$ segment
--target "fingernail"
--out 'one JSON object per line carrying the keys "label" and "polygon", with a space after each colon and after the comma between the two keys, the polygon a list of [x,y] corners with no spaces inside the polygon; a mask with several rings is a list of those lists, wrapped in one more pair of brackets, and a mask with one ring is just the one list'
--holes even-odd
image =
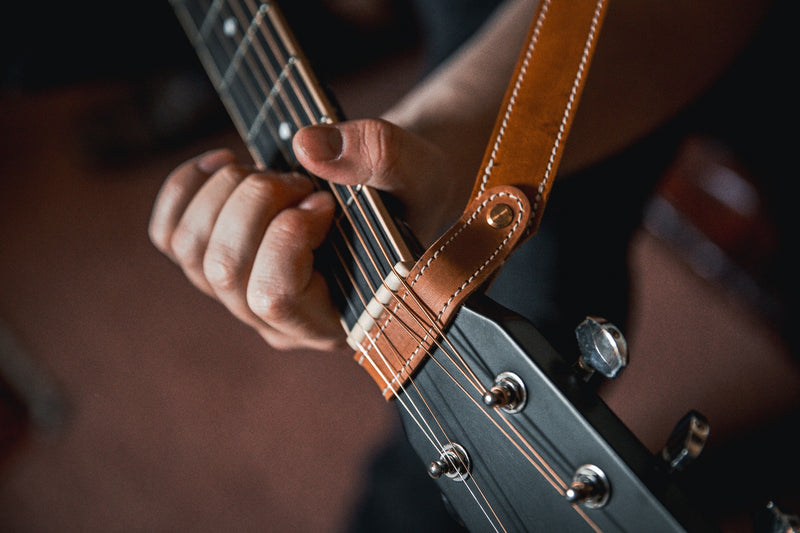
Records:
{"label": "fingernail", "polygon": [[234,159],[229,151],[225,149],[220,149],[204,154],[197,162],[197,168],[206,173],[211,174],[215,172],[233,161]]}
{"label": "fingernail", "polygon": [[343,144],[343,140],[340,132],[337,127],[326,125],[316,125],[304,128],[298,133],[300,146],[309,158],[315,161],[328,161],[337,159],[341,154]]}
{"label": "fingernail", "polygon": [[317,191],[303,199],[298,205],[298,208],[307,211],[330,210],[332,211],[335,207],[335,203],[331,194],[323,191]]}

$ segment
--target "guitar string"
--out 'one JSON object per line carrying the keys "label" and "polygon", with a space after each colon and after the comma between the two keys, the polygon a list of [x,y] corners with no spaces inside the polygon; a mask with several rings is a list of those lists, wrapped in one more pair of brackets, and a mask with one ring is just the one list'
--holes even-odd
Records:
{"label": "guitar string", "polygon": [[[364,209],[363,205],[360,204],[360,202],[356,201],[356,204],[364,219],[368,221],[368,217]],[[269,45],[271,49],[275,50],[278,48],[276,44],[274,39],[272,39],[269,33],[265,32],[269,37]],[[374,228],[368,223],[369,228],[373,235],[373,237],[376,242],[380,242],[380,241]],[[373,268],[377,271],[379,270],[372,256],[369,256],[369,260],[373,263]],[[305,106],[306,112],[309,117],[314,117],[308,106]],[[387,265],[391,264],[388,260],[388,256],[383,248],[382,250],[384,257],[387,261]],[[251,12],[255,10],[250,0],[246,0],[251,10]],[[375,287],[370,287],[373,293],[375,293]],[[297,82],[293,80],[291,85],[296,85]],[[352,254],[355,258],[358,255],[351,251]],[[359,261],[359,267],[363,273],[363,269],[361,266]],[[305,102],[303,98],[300,98],[301,102]],[[416,320],[419,322],[419,318],[417,316]],[[362,304],[364,299],[362,296]],[[368,278],[364,277],[369,281]],[[365,249],[367,247],[364,245]],[[362,240],[363,243],[363,237]]]}
{"label": "guitar string", "polygon": [[[509,425],[513,430],[513,425],[509,424]],[[465,364],[466,368],[469,369],[469,366]],[[452,378],[455,382],[455,377],[454,379],[451,375],[451,380]],[[254,49],[257,49],[255,48],[257,47],[253,46]],[[248,33],[250,33],[250,30],[248,30]],[[363,300],[363,295],[362,297],[362,302]],[[293,115],[295,114],[293,113],[292,113]],[[441,366],[441,365],[439,362],[440,366]],[[431,414],[433,414],[432,412]],[[257,16],[258,18],[258,15]],[[293,81],[293,83],[294,83],[294,82]],[[249,88],[249,85],[248,86]],[[251,94],[252,96],[252,93]],[[274,132],[274,129],[273,130]],[[449,341],[448,340],[448,342],[449,342]],[[452,346],[452,345],[451,344],[451,346]],[[462,359],[462,361],[463,361],[463,360]],[[437,363],[438,363],[438,362],[437,361]],[[373,362],[373,364],[374,364],[374,363]],[[473,401],[474,401],[474,400],[473,399]],[[434,414],[434,416],[435,416],[435,415]],[[508,423],[508,422],[507,421],[507,423]],[[523,440],[524,440],[524,439],[523,438]]]}
{"label": "guitar string", "polygon": [[[362,273],[362,275],[370,286],[370,289],[374,295],[376,290],[369,279],[362,266],[360,261],[356,261],[357,264]],[[365,221],[370,220],[363,206],[355,197],[355,203]],[[265,33],[269,40],[268,44],[273,51],[279,49],[274,40],[269,32],[265,32]],[[300,98],[301,103],[304,105],[307,116],[313,119],[313,113],[306,103],[304,98]],[[371,224],[368,224],[370,231],[375,242],[381,242],[374,228]],[[380,270],[374,259],[370,254],[368,258],[372,264],[373,268],[377,273]],[[381,250],[386,261],[387,266],[391,266],[391,262],[388,258],[388,255],[381,245]],[[349,241],[345,240],[346,245],[347,243],[351,254],[355,259],[359,256],[349,245]],[[366,251],[367,248],[366,244],[364,241],[363,237],[359,234],[359,238]],[[365,298],[359,291],[359,296],[366,308]],[[252,12],[256,9],[249,0],[247,0],[249,6]],[[291,80],[292,85],[296,86],[297,84],[296,80]],[[353,287],[358,287],[358,283],[353,283]],[[263,59],[263,55],[259,50],[259,53]],[[419,324],[419,319],[417,316],[416,320]],[[342,264],[347,264],[342,259]],[[261,12],[259,8],[259,14]],[[385,304],[383,304],[385,309]]]}
{"label": "guitar string", "polygon": [[242,129],[241,127],[240,129]]}
{"label": "guitar string", "polygon": [[[302,122],[299,118],[295,110],[291,109],[291,104],[286,106],[289,107],[292,115],[295,122]],[[277,47],[274,40],[271,35],[267,34],[267,36],[269,39],[269,45],[274,51]],[[379,270],[377,266],[374,262],[374,258],[370,255],[368,255],[369,259],[373,264],[373,268],[377,271]],[[311,113],[310,109],[306,104],[305,108],[306,114],[310,116],[310,118],[314,118],[312,113]],[[241,11],[237,10],[237,18],[241,23]],[[362,245],[366,250],[366,243],[363,242],[363,237],[358,233],[360,239],[362,239]],[[241,50],[240,46],[235,53],[235,57],[240,57],[239,50]],[[364,213],[362,205],[358,207],[362,212],[362,216],[366,217],[366,213]],[[256,18],[259,18],[263,11],[259,10],[256,15]],[[275,78],[276,77],[273,70],[270,68],[271,77]],[[248,92],[252,95],[251,87],[248,82]],[[387,367],[390,366],[383,356],[384,363]],[[428,432],[433,435],[436,434],[428,427]],[[369,283],[369,278],[364,273],[365,280]],[[351,250],[351,252],[354,257],[358,257],[358,255]],[[294,80],[289,81],[295,86],[297,82]],[[439,449],[443,449],[441,443],[438,444]],[[362,300],[362,303],[364,303],[364,299],[362,295],[359,295]],[[256,46],[251,46],[255,51],[258,47]],[[267,60],[261,54],[262,60]],[[363,273],[363,267],[361,267],[359,262],[359,266]],[[259,83],[263,85],[263,79]],[[421,414],[418,408],[417,409],[418,414]],[[275,127],[271,129],[275,132]],[[342,281],[337,280],[338,284]],[[358,287],[358,285],[356,284],[353,286]],[[252,22],[249,26],[252,27]],[[348,242],[345,238],[346,244]],[[302,98],[299,100],[304,101]],[[223,39],[222,42],[226,42]],[[259,55],[261,52],[259,49]],[[373,289],[373,294],[374,292],[374,286]],[[251,7],[252,10],[252,4]]]}
{"label": "guitar string", "polygon": [[[412,418],[416,418],[414,417],[412,416]],[[430,427],[429,430],[430,432]],[[273,131],[274,131],[274,130],[273,129]],[[474,496],[473,495],[473,497],[474,497]],[[484,512],[485,514],[485,511]]]}
{"label": "guitar string", "polygon": [[[293,113],[292,113],[293,115],[295,114]],[[255,48],[255,47],[254,46],[254,48]],[[363,301],[363,298],[362,299]]]}
{"label": "guitar string", "polygon": [[[206,56],[204,63],[208,65],[215,68],[208,69],[210,73],[215,73],[216,75],[212,77],[215,78],[215,81],[220,79],[218,71],[215,66],[213,59],[209,54],[205,53],[202,55]],[[238,128],[241,134],[247,129],[243,125],[244,123],[238,110],[235,106],[231,106],[232,108],[237,110],[236,117],[235,115],[234,119],[238,118],[240,120],[235,120],[239,127]],[[437,446],[437,444],[433,443],[435,447],[441,450],[444,447],[439,442]],[[435,433],[428,427],[428,434],[435,437]],[[413,415],[407,407],[406,409],[413,420],[417,418]],[[272,134],[276,134],[276,128],[271,128]],[[425,428],[420,427],[421,431],[426,434]],[[217,83],[217,87],[223,87],[223,84]],[[189,21],[194,25],[190,16]],[[357,283],[353,286],[357,287]],[[404,400],[401,404],[405,404]],[[362,300],[363,303],[363,296],[361,296]],[[187,30],[189,27],[187,24]],[[417,409],[418,413],[419,411],[418,407]],[[195,43],[198,44],[203,44],[201,43]],[[203,48],[198,48],[201,50]],[[346,240],[345,238],[345,242],[347,242]],[[388,361],[386,364],[388,365]],[[336,280],[339,281],[341,280]]]}
{"label": "guitar string", "polygon": [[[364,207],[359,204],[358,205],[359,209],[362,211],[362,215],[365,219],[367,218],[363,208]],[[429,426],[428,429],[429,434],[435,436],[435,434]],[[441,443],[438,443],[438,447],[436,443],[434,446],[441,450],[443,448],[442,447]],[[382,359],[383,357],[384,363],[388,366],[389,366],[387,361],[386,361],[384,356],[381,354]],[[274,49],[274,41],[271,40],[270,46]],[[373,260],[371,256],[370,259],[373,263],[373,265],[377,269],[377,265],[374,265],[374,258]],[[441,426],[441,424],[439,424],[440,431],[441,431],[446,434]],[[485,496],[483,498],[487,503],[488,505],[488,501]],[[374,228],[370,227],[370,228],[374,235]],[[477,498],[473,495],[473,500],[474,498],[477,503]],[[417,412],[421,415],[418,408],[416,408]],[[492,511],[496,518],[497,518],[497,514]],[[409,413],[411,414],[413,419],[417,417],[413,417],[413,413]],[[425,420],[425,416],[422,416],[422,419]],[[486,514],[486,510],[483,510],[484,514]],[[362,304],[363,302],[364,298],[362,296]],[[429,407],[429,411],[431,411],[432,416],[433,414]],[[374,365],[374,362],[370,361],[372,362],[370,363]],[[373,236],[377,237],[377,234]],[[338,283],[341,280],[337,280]],[[406,402],[400,402],[404,404]],[[449,437],[447,441],[450,441]],[[483,509],[482,505],[480,509]],[[383,379],[386,380],[385,376]],[[385,251],[384,254],[385,256]],[[435,414],[434,417],[435,419]]]}
{"label": "guitar string", "polygon": [[[430,436],[436,437],[436,433],[428,426],[427,422],[427,418],[423,416],[419,409],[416,405],[416,402],[412,402],[412,405],[417,412],[420,416],[420,418],[425,424],[428,429],[428,437],[430,441]],[[368,356],[369,361],[380,375],[384,382],[388,381],[382,371],[380,371],[374,361]],[[474,502],[475,500],[478,504],[480,508],[491,524],[491,520],[483,507],[475,496],[470,489]],[[357,207],[361,212],[362,216],[365,220],[369,220],[368,219],[363,207],[360,202],[356,202]],[[417,418],[409,410],[407,406],[405,407],[409,414],[415,422],[419,427],[419,422]],[[442,445],[436,438],[437,442],[431,442],[436,449],[442,450]],[[386,366],[389,366],[382,351],[378,350],[378,353]],[[373,236],[377,242],[381,242],[377,238],[374,228],[369,224],[369,228],[373,235]],[[400,403],[405,406],[405,401],[403,401],[401,396],[395,391],[394,393],[398,400],[400,400]],[[494,511],[489,504],[489,508],[492,509],[492,513],[494,514],[495,518],[502,527],[502,524]],[[446,433],[437,419],[437,423],[441,432],[446,436]],[[484,501],[488,504],[488,500],[485,496],[481,490],[481,493]],[[403,360],[402,359],[396,349],[392,351],[397,354],[399,360]],[[434,420],[436,420],[435,416],[429,406],[429,411],[434,417]],[[388,259],[386,252],[382,249],[385,258]],[[370,338],[370,342],[375,346],[374,340]],[[419,323],[420,321],[418,317],[415,317],[415,320]],[[448,437],[446,437],[448,441],[452,443],[451,439]],[[385,304],[383,303],[384,309],[388,311]],[[374,260],[370,257],[370,261],[374,264]],[[411,331],[409,327],[405,326],[407,330]],[[476,482],[476,486],[480,492],[480,490]],[[420,393],[420,397],[424,399],[424,398]],[[357,257],[354,253],[353,257]],[[362,296],[362,304],[364,299]],[[424,429],[422,434],[425,434]],[[377,265],[375,268],[377,269]],[[374,288],[373,293],[374,295]]]}
{"label": "guitar string", "polygon": [[[251,40],[252,48],[259,56],[263,63],[264,68],[268,71],[267,75],[277,81],[272,84],[272,89],[266,103],[267,105],[271,101],[275,89],[278,85],[277,80],[283,79],[285,71],[282,71],[281,74],[277,74],[270,62],[264,55],[263,50],[258,44],[260,44]],[[298,113],[294,108],[291,102],[287,100],[285,92],[278,90],[279,99],[283,101],[284,106],[287,110],[295,124],[302,124],[303,121]],[[303,107],[306,115],[315,119],[313,112],[304,98],[297,98]],[[261,32],[268,40],[268,44],[273,51],[278,48],[274,38],[270,32]],[[263,5],[261,8],[255,8],[255,16],[253,20],[256,22],[263,18],[264,12],[267,6]],[[280,108],[275,106],[268,106],[275,110],[281,124],[287,123]],[[244,80],[251,99],[255,101],[259,100],[257,96],[253,97],[253,90],[249,80]],[[266,119],[270,128],[273,137],[278,138],[279,128],[273,124],[269,124],[269,118]],[[289,80],[290,84],[296,88],[298,83],[294,78],[292,71],[290,70],[286,76]],[[286,159],[290,161],[289,153],[282,144],[278,144],[278,148],[282,150]],[[236,11],[236,18],[241,24],[242,12],[235,5],[233,7]],[[262,87],[269,85],[263,78],[255,80],[256,84]],[[371,285],[368,275],[361,267],[362,277]],[[252,59],[248,58],[247,61],[250,63],[251,71],[256,72],[258,71],[252,63]],[[234,53],[234,56],[240,56],[239,52],[242,48],[241,44]],[[366,242],[361,238],[361,246],[367,249]],[[224,46],[228,39],[219,39]],[[249,28],[253,28],[253,23],[248,24],[248,33],[250,33]],[[373,264],[374,270],[379,271],[378,266]],[[351,225],[356,226],[356,224],[350,219]],[[224,89],[230,84],[226,84],[221,87]],[[340,228],[340,232],[344,234],[344,229]],[[259,116],[263,116],[263,112],[259,112]],[[221,11],[220,7],[214,14]],[[340,196],[340,203],[344,202]],[[249,8],[254,9],[251,3]],[[337,220],[337,224],[340,225],[340,220]],[[218,29],[215,25],[215,29],[218,33]],[[249,131],[253,131],[251,126]],[[227,52],[230,53],[230,47]],[[374,287],[370,288],[374,291]],[[346,215],[348,213],[345,209]],[[362,235],[358,234],[360,238]],[[354,252],[356,258],[357,256]]]}

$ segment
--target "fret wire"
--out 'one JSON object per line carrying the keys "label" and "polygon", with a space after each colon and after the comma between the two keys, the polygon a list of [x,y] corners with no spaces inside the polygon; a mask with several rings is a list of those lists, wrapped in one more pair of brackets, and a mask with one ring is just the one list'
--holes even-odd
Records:
{"label": "fret wire", "polygon": [[[341,191],[347,191],[349,197],[347,200],[340,198],[340,202],[346,211],[351,211],[348,207],[352,204],[351,200],[355,200],[358,204],[357,199],[353,193],[353,187],[333,184],[330,184],[331,188],[336,190],[341,198]],[[383,255],[389,268],[385,270],[380,268],[376,265],[374,265],[377,271],[382,272],[383,275],[387,275],[396,261],[392,261],[385,252],[384,247],[381,247],[382,254],[376,254],[374,250],[368,253],[370,259]],[[374,229],[374,223],[367,220],[366,225],[371,231],[373,235],[376,239],[382,240],[382,237],[378,236]],[[271,37],[270,42],[273,46],[270,48],[274,51],[279,50],[286,50],[285,48],[277,46]],[[365,219],[367,218],[363,208],[360,208],[361,214]],[[309,114],[311,113],[310,109],[306,106],[306,113]],[[288,54],[288,50],[282,53]],[[358,225],[363,227],[363,223]]]}
{"label": "fret wire", "polygon": [[[210,49],[200,32],[196,22],[192,16],[191,9],[187,6],[187,2],[178,0],[174,0],[173,3],[176,13],[192,43],[197,51],[199,57],[211,80],[213,85],[218,88],[221,79],[221,75]],[[229,113],[233,123],[241,135],[246,134],[245,122],[240,110],[232,99],[231,95],[226,92],[219,92],[220,97]]]}
{"label": "fret wire", "polygon": [[206,14],[198,30],[201,36],[206,37],[210,25],[213,25],[213,21],[217,14],[221,9],[223,0],[214,0],[206,12]]}
{"label": "fret wire", "polygon": [[[353,253],[354,258],[364,274],[366,283],[370,291],[374,294],[376,286],[382,282],[381,276],[392,270],[392,263],[388,259],[385,246],[379,245],[381,237],[375,230],[375,221],[370,219],[357,197],[361,188],[356,189],[354,195],[354,189],[350,187],[344,187],[349,195],[346,205],[345,211],[352,222],[351,227],[359,228],[355,231],[365,255],[372,264],[374,270],[369,271],[377,276],[370,281],[371,276],[365,274],[359,260],[360,253]],[[389,262],[385,270],[375,263],[375,258],[382,256]],[[365,225],[368,229],[367,234],[371,232],[374,240],[370,241],[363,238]],[[359,211],[354,212],[349,209],[354,202],[357,206]],[[282,93],[280,84],[277,83],[272,87]],[[307,114],[311,112],[306,105],[305,110]],[[214,31],[215,36],[219,37],[219,31]],[[358,289],[359,284],[357,282],[354,288]],[[224,45],[225,41],[223,38],[223,47],[228,48]],[[377,250],[374,246],[377,242]],[[356,215],[360,214],[360,218]]]}
{"label": "fret wire", "polygon": [[[348,189],[350,192],[350,197],[347,201],[348,208],[355,200],[357,203],[357,198],[353,195],[352,190],[353,189]],[[368,256],[369,256],[371,260],[374,255],[374,252],[368,252]],[[337,284],[338,282],[341,286],[341,280],[337,277]],[[358,283],[356,283],[353,285],[357,290],[358,286]],[[360,297],[363,303],[364,298],[360,294]],[[373,227],[371,226],[373,225],[368,222],[367,221],[367,225]],[[361,209],[362,213],[363,216],[364,214],[363,209]],[[356,194],[358,194],[359,190],[356,190]],[[441,448],[441,444],[439,444],[439,448]],[[347,302],[350,302],[349,298]],[[373,231],[373,236],[374,234],[374,229]],[[433,434],[432,432],[428,434]],[[434,446],[436,447],[435,443]],[[371,282],[370,285],[372,285]],[[429,430],[430,432],[430,427]]]}
{"label": "fret wire", "polygon": [[[280,91],[281,86],[286,77],[287,70],[293,67],[295,63],[295,59],[291,58],[288,64],[281,72],[274,84],[267,98],[265,99],[246,136],[246,142],[252,142],[255,137],[260,133],[260,129],[263,123],[268,122],[268,115],[269,111],[274,109],[273,101]],[[279,122],[279,127],[270,129],[275,132],[272,134],[282,140],[279,130],[280,126],[283,122]],[[289,151],[285,149],[281,143],[278,143],[282,148],[285,157],[289,157]]]}
{"label": "fret wire", "polygon": [[[218,11],[216,19],[209,26],[210,30],[205,37],[208,42],[206,47],[212,51],[214,69],[217,73],[215,85],[221,94],[229,94],[234,103],[242,124],[239,128],[242,137],[246,139],[249,128],[243,126],[244,122],[249,125],[258,112],[257,102],[261,100],[259,90],[264,83],[263,78],[259,80],[249,78],[245,75],[239,75],[229,82],[222,77],[219,65],[228,63],[229,58],[236,55],[232,52],[231,45],[239,31],[230,36],[220,32],[220,28],[224,25],[224,21],[230,19],[230,10],[226,11],[222,6]],[[248,54],[244,54],[244,59],[253,72],[255,67],[252,57]],[[255,152],[261,160],[262,164],[266,164],[267,154]],[[251,143],[251,150],[255,149],[259,143]]]}
{"label": "fret wire", "polygon": [[[254,43],[252,48],[258,57],[259,61],[255,61],[251,58],[248,59],[248,63],[253,72],[258,72],[258,78],[257,82],[259,86],[263,87],[267,86],[272,87],[276,84],[280,74],[277,73],[284,71],[290,58],[283,60],[279,60],[279,64],[276,67],[263,52],[263,49]],[[263,3],[253,14],[252,18],[256,18],[260,17],[264,24],[260,24],[256,41],[261,42],[260,37],[264,35],[264,31],[269,19],[268,14],[269,6]],[[241,6],[232,1],[232,6],[237,20],[248,19],[247,14],[242,13]],[[288,109],[296,124],[300,124],[300,117],[290,108]],[[262,71],[266,69],[266,76],[267,80],[263,79]]]}
{"label": "fret wire", "polygon": [[[279,50],[282,57],[292,57],[295,55],[289,50],[288,50],[280,37],[276,27],[272,12],[267,8],[267,18],[269,22],[269,33],[265,30],[263,33],[271,42],[276,40],[275,47],[269,46],[274,51]],[[309,94],[304,94],[300,100],[306,111],[306,115],[312,119],[307,124],[297,123],[299,127],[320,121],[307,103],[313,100]],[[293,76],[290,80],[292,87],[299,92],[307,91],[307,87],[305,83],[299,83]],[[249,7],[252,5],[252,0],[245,0]]]}
{"label": "fret wire", "polygon": [[262,15],[259,11],[250,23],[241,41],[237,47],[234,56],[231,61],[224,74],[222,81],[225,84],[229,83],[228,79],[230,75],[237,71],[243,57],[252,41],[252,37],[257,29],[261,19]]}
{"label": "fret wire", "polygon": [[[349,209],[344,209],[351,221],[351,226],[356,234],[366,256],[372,264],[374,270],[379,277],[383,275],[380,273],[387,274],[391,269],[391,265],[390,261],[386,271],[378,266],[375,262],[375,258],[383,255],[388,262],[386,255],[386,250],[384,246],[378,246],[377,252],[370,242],[363,238],[364,230],[365,225],[368,229],[368,233],[372,233],[373,237],[380,243],[381,238],[375,231],[373,222],[369,220],[362,206],[358,205],[359,209],[356,213]],[[219,28],[217,24],[212,24],[213,30],[206,38],[216,38],[221,45],[221,49],[227,50],[230,56],[230,48],[228,39],[220,38],[219,32]],[[241,106],[246,103],[247,96],[252,97],[252,86],[244,80],[247,88],[243,99],[240,92],[238,102]],[[360,203],[352,192],[352,188],[347,187],[343,188],[348,191],[351,200],[355,200],[356,205]],[[370,290],[374,292],[375,282],[366,280]],[[275,45],[275,39],[266,34],[273,45],[273,50],[278,49]],[[353,220],[355,214],[360,214],[363,220]],[[226,92],[234,93],[236,86],[232,86]],[[307,114],[310,114],[310,107],[304,106]],[[220,9],[220,19],[223,19],[222,10]],[[225,90],[225,86],[219,85],[220,89]],[[240,12],[236,15],[239,21]],[[282,93],[280,86],[277,92]],[[248,63],[253,63],[248,57]],[[293,117],[299,117],[293,112]],[[297,118],[297,123],[303,123]],[[382,283],[382,278],[377,281]],[[353,259],[357,259],[357,253]],[[298,99],[302,102],[302,98]],[[294,110],[289,106],[290,110]],[[275,128],[271,128],[273,132]]]}
{"label": "fret wire", "polygon": [[[286,48],[279,45],[279,40],[274,37],[271,33],[275,33],[274,29],[270,26],[262,32],[268,40],[268,44],[273,52],[284,55],[288,54],[288,50]],[[312,123],[315,118],[311,109],[305,104],[304,109],[309,118]],[[292,108],[290,108],[297,124],[302,126],[303,122]],[[289,62],[291,67],[292,58],[286,59],[280,57],[279,61],[284,63]],[[233,8],[236,12],[237,19],[241,18],[241,11],[235,7]],[[371,227],[374,238],[378,236],[372,228],[373,224],[368,221],[367,226]],[[254,46],[253,49],[264,59],[268,59],[263,57],[259,48]],[[281,73],[282,76],[283,73],[288,71],[291,78],[291,69],[284,68]],[[278,88],[278,92],[281,93],[279,84],[276,82],[274,86]],[[270,68],[272,78],[276,77],[273,70]],[[303,105],[306,99],[302,98],[298,98]],[[261,12],[266,6],[262,6],[257,12]],[[373,250],[370,254],[370,258],[376,254]],[[247,137],[252,138],[252,128],[249,136]],[[248,2],[251,7],[252,10],[252,3]],[[265,30],[271,30],[271,32]],[[295,87],[297,86],[295,82]]]}
{"label": "fret wire", "polygon": [[[373,236],[377,237],[374,227],[374,223],[366,219],[368,218],[364,209],[357,197],[360,192],[360,189],[355,190],[355,194],[353,194],[353,188],[347,186],[347,189],[350,195],[346,202],[348,208],[354,203],[358,205],[360,211],[362,216],[365,220],[365,223],[373,234]],[[374,262],[373,256],[374,257],[380,256],[374,252],[369,252],[368,250],[367,254],[370,258],[370,260]],[[383,246],[381,246],[381,251],[385,257],[386,256],[386,252]],[[363,295],[359,295],[359,296],[363,303],[364,299]],[[358,283],[355,283],[353,287],[358,288]],[[337,277],[337,283],[342,281]],[[432,430],[429,429],[430,433],[427,434],[433,434]],[[438,448],[441,448],[441,444],[439,444]],[[353,303],[348,301],[349,305]],[[347,242],[346,238],[344,242]],[[363,239],[361,242],[364,243]],[[478,503],[477,500],[476,498],[476,503]],[[342,266],[344,267],[346,271],[346,267]],[[433,415],[435,420],[435,415]],[[440,425],[440,430],[442,429]],[[430,407],[428,410],[430,411]],[[349,211],[349,209],[346,210]]]}
{"label": "fret wire", "polygon": [[[387,275],[391,270],[393,263],[386,253],[386,248],[385,244],[379,247],[380,253],[375,253],[375,249],[369,250],[370,247],[365,244],[365,249],[368,249],[367,255],[372,263],[375,270],[383,275]],[[284,47],[277,45],[278,40],[268,32],[263,33],[266,37],[271,50],[275,53],[279,53],[283,55],[288,54],[288,50]],[[383,240],[384,236],[379,236],[375,229],[374,223],[369,221],[364,211],[363,207],[359,205],[359,210],[366,221],[366,225],[374,238],[379,242]],[[384,270],[374,263],[374,257],[380,257],[382,254],[387,264]],[[309,118],[309,123],[313,123],[315,119],[309,106],[305,106],[305,111]],[[352,198],[352,187],[346,186],[339,186],[335,189],[346,187]],[[283,57],[277,59],[279,63],[285,63],[289,60]],[[364,240],[361,234],[363,230],[357,232],[360,240]],[[298,117],[297,122],[299,126],[304,123]],[[354,227],[358,226],[363,228],[364,224],[353,224]],[[294,118],[298,116],[293,111],[292,115]],[[303,98],[298,99],[303,103]],[[343,200],[339,201],[344,205]],[[349,212],[349,208],[344,211]]]}
{"label": "fret wire", "polygon": [[[269,92],[264,88],[270,86],[262,80],[254,79],[253,73],[255,69],[251,55],[245,54],[244,59],[249,69],[237,70],[237,76],[226,87],[232,88],[240,86],[243,92],[240,105],[247,106],[246,116],[252,119],[256,115],[258,108],[257,103],[261,101],[264,94],[259,94],[259,91]],[[221,24],[213,24],[213,37],[217,39],[220,44],[220,49],[226,53],[230,62],[236,54],[232,50],[232,45],[240,32],[238,31],[241,21],[223,7],[220,11],[218,20],[224,24],[224,21],[230,18],[237,20],[237,31],[232,35],[225,35],[224,30],[220,32]],[[251,120],[246,123],[251,124]]]}
{"label": "fret wire", "polygon": [[[370,258],[374,257],[376,253],[359,234],[363,234],[363,229],[354,231],[359,235],[360,243],[365,251],[365,255]],[[378,279],[374,276],[371,281],[367,278],[371,277],[364,274],[370,290],[374,293],[375,287],[378,283],[382,282],[382,278]],[[363,228],[364,224],[359,221],[351,221],[351,227],[355,226]],[[271,42],[273,51],[279,48],[273,38],[268,38]],[[283,94],[282,88],[280,84],[276,83],[273,87],[278,89],[279,93]],[[292,112],[293,117],[297,117],[296,122],[303,124],[299,117],[295,112]],[[290,58],[288,62],[290,67],[291,67],[294,62],[294,58]],[[291,73],[291,68],[283,70],[282,75],[286,72]],[[374,263],[373,266],[377,272],[381,272]],[[310,113],[310,108],[305,106],[306,113]],[[269,120],[269,116],[263,114],[260,116],[264,116]],[[358,257],[358,254],[354,252],[354,257]],[[272,132],[277,128],[271,127]],[[256,46],[254,49],[260,52]],[[251,138],[252,136],[253,130],[251,130]],[[302,97],[298,99],[302,101]],[[267,106],[271,108],[275,106]],[[281,63],[280,59],[278,62]]]}

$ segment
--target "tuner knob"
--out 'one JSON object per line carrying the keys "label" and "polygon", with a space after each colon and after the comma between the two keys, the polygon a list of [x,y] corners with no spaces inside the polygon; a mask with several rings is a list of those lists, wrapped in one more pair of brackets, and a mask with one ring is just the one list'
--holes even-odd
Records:
{"label": "tuner knob", "polygon": [[494,385],[483,395],[482,400],[485,405],[489,407],[500,407],[505,411],[511,413],[519,412],[525,405],[527,398],[527,392],[524,384],[520,377],[511,372],[503,372],[496,377],[494,381]]}
{"label": "tuner knob", "polygon": [[430,462],[428,466],[428,473],[433,479],[438,479],[444,475],[453,480],[462,481],[468,478],[470,473],[471,465],[470,459],[465,449],[460,445],[456,443],[451,443],[444,446],[438,459]]}
{"label": "tuner knob", "polygon": [[667,465],[670,471],[682,471],[700,455],[708,439],[710,427],[705,417],[696,411],[692,410],[687,413],[676,425],[661,452],[661,457]]}
{"label": "tuner knob", "polygon": [[756,514],[753,521],[755,533],[796,533],[800,532],[800,516],[786,513],[779,509],[774,502],[769,502],[766,506]]}
{"label": "tuner knob", "polygon": [[587,464],[578,468],[574,475],[571,484],[564,494],[569,503],[581,504],[589,508],[598,508],[604,506],[607,502],[610,496],[610,486],[607,478],[604,472],[595,465]]}
{"label": "tuner knob", "polygon": [[581,354],[577,365],[587,374],[587,379],[596,371],[608,378],[614,378],[628,364],[628,349],[627,342],[620,330],[613,324],[599,317],[588,317],[576,327],[575,332],[578,345]]}

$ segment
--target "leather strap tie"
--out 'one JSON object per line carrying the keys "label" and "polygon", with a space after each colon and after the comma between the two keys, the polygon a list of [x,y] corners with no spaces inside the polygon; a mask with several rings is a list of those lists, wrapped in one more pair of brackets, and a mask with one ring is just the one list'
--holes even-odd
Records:
{"label": "leather strap tie", "polygon": [[473,189],[472,199],[457,223],[434,244],[416,263],[382,313],[359,342],[355,357],[381,388],[385,398],[390,399],[401,390],[432,347],[442,338],[442,332],[466,298],[484,285],[502,265],[517,246],[537,230],[553,182],[582,89],[606,8],[607,0],[541,0],[533,20],[505,97]]}

